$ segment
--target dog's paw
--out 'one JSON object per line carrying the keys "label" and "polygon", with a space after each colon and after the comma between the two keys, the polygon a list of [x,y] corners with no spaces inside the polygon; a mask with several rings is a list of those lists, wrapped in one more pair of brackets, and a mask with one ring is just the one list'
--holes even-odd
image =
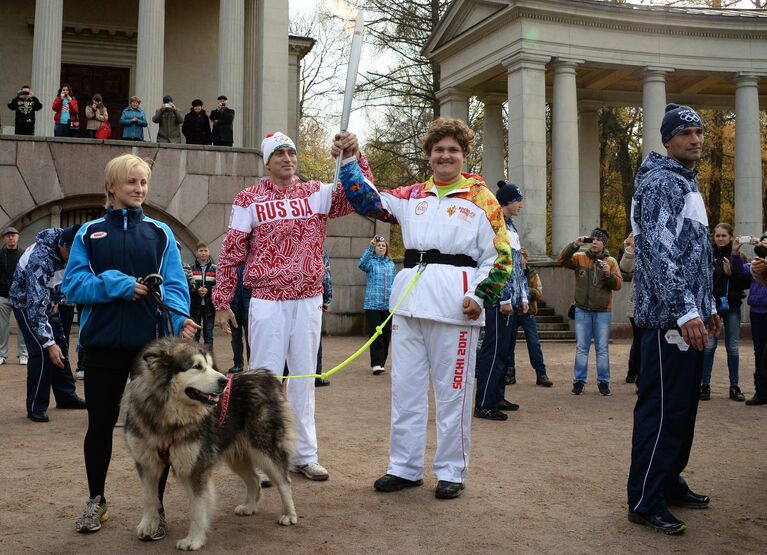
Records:
{"label": "dog's paw", "polygon": [[254,514],[258,511],[256,505],[245,504],[241,504],[236,507],[234,511],[236,515],[243,516],[249,516]]}
{"label": "dog's paw", "polygon": [[289,526],[297,523],[298,519],[297,520],[297,515],[294,513],[287,515],[285,514],[281,515],[278,521],[279,524],[285,526]]}
{"label": "dog's paw", "polygon": [[156,541],[165,537],[165,528],[163,519],[158,514],[150,517],[143,517],[136,530],[138,538],[143,541]]}
{"label": "dog's paw", "polygon": [[189,551],[199,550],[203,546],[205,542],[204,538],[193,538],[189,536],[181,539],[176,542],[176,547],[178,550]]}

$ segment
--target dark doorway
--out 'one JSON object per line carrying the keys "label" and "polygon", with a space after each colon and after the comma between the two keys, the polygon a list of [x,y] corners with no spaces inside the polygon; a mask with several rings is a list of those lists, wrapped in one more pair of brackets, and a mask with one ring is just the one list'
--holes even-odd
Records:
{"label": "dark doorway", "polygon": [[122,130],[119,124],[120,115],[123,109],[128,106],[130,82],[130,69],[126,68],[62,64],[61,69],[61,82],[70,84],[77,100],[80,112],[81,131],[76,136],[87,137],[85,130],[86,123],[85,116],[85,109],[94,94],[100,93],[108,112],[109,122],[112,128],[111,139],[120,139],[122,135]]}

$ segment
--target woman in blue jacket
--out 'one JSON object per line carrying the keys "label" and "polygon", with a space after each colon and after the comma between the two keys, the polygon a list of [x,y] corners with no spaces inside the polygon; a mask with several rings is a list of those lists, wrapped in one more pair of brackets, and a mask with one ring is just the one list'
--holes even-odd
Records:
{"label": "woman in blue jacket", "polygon": [[[366,287],[364,305],[370,337],[376,332],[376,328],[389,316],[389,304],[391,288],[396,271],[395,265],[388,253],[388,245],[384,237],[377,236],[371,240],[370,245],[362,255],[357,266],[366,273]],[[388,322],[382,333],[372,344],[370,348],[371,366],[373,374],[378,375],[384,372],[384,366],[387,358],[391,331],[391,322]]]}
{"label": "woman in blue jacket", "polygon": [[143,129],[148,125],[145,114],[140,107],[141,99],[137,96],[132,96],[129,102],[129,106],[122,111],[120,120],[120,124],[123,128],[122,139],[126,140],[143,141],[144,135]]}
{"label": "woman in blue jacket", "polygon": [[[107,504],[104,494],[106,475],[111,457],[113,429],[118,418],[121,399],[135,356],[158,335],[156,309],[141,278],[156,273],[162,275],[161,294],[165,303],[183,314],[189,310],[190,298],[179,251],[172,232],[167,225],[145,216],[141,208],[147,194],[151,170],[145,161],[131,154],[126,154],[108,161],[105,171],[107,210],[103,217],[83,224],[75,237],[66,269],[62,287],[69,302],[84,305],[80,319],[79,349],[83,359],[85,392],[88,414],[88,428],[84,443],[85,463],[90,493],[84,513],[74,526],[79,533],[96,532],[107,518]],[[191,319],[171,313],[170,322],[174,335],[191,339],[199,328]]]}

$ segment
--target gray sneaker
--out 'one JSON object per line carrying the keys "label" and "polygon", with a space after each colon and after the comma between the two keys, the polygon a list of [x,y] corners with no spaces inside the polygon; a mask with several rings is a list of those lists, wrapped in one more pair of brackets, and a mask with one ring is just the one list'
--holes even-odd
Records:
{"label": "gray sneaker", "polygon": [[318,463],[312,463],[304,465],[294,465],[290,468],[291,472],[303,474],[307,478],[314,481],[323,481],[328,479],[329,475],[326,469]]}
{"label": "gray sneaker", "polygon": [[100,494],[94,498],[88,500],[82,516],[76,521],[75,530],[80,533],[88,533],[98,531],[101,527],[101,523],[108,519],[107,504]]}

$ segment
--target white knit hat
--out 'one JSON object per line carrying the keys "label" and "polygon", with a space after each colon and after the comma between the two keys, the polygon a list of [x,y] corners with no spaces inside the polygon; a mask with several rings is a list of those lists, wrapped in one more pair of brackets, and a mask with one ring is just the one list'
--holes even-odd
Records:
{"label": "white knit hat", "polygon": [[283,148],[289,148],[296,152],[296,148],[294,143],[288,136],[281,132],[277,132],[273,133],[270,133],[263,139],[261,148],[265,165],[269,163],[270,158],[274,151]]}

